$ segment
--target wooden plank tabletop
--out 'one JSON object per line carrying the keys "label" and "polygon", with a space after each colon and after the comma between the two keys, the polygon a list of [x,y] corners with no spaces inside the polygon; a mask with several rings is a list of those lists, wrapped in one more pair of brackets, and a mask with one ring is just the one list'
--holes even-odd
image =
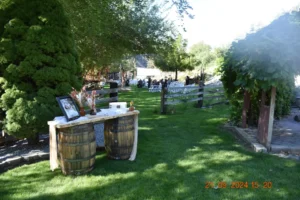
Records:
{"label": "wooden plank tabletop", "polygon": [[103,121],[120,117],[135,115],[138,115],[139,113],[138,109],[133,111],[128,111],[125,113],[117,113],[113,115],[86,115],[83,120],[82,118],[79,118],[73,121],[65,122],[52,121],[48,121],[48,125],[55,125],[56,128],[64,128],[79,125],[89,123],[91,123]]}

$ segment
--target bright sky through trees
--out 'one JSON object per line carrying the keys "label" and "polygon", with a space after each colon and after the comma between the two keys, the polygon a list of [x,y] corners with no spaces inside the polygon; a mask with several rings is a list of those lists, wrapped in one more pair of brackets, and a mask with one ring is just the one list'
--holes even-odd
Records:
{"label": "bright sky through trees", "polygon": [[[250,31],[251,27],[264,26],[268,24],[280,14],[284,11],[287,11],[300,4],[300,0],[189,0],[190,4],[194,9],[190,12],[195,15],[194,19],[185,18],[184,22],[187,32],[183,34],[184,38],[188,39],[188,45],[189,47],[198,42],[202,41],[214,47],[230,44],[235,39],[244,37],[246,33]],[[176,14],[170,13],[168,17],[175,19]]]}

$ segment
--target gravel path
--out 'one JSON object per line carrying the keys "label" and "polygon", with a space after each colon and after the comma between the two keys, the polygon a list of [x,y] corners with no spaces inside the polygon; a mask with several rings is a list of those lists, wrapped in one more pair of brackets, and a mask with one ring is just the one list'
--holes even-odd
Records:
{"label": "gravel path", "polygon": [[49,135],[47,134],[42,134],[44,135],[40,135],[40,140],[39,144],[35,145],[28,145],[28,143],[26,139],[20,140],[19,141],[4,145],[5,146],[0,146],[0,164],[5,162],[6,161],[15,157],[23,157],[36,154],[42,154],[49,153]]}
{"label": "gravel path", "polygon": [[[273,132],[271,145],[272,147],[272,152],[269,153],[273,154],[279,156],[279,157],[297,159],[295,160],[300,160],[300,123],[295,121],[293,119],[296,114],[300,114],[300,110],[296,108],[292,108],[291,111],[290,115],[286,116],[283,118],[279,120],[274,120]],[[258,141],[257,138],[257,127],[251,127],[249,128],[243,129],[249,136],[250,137]]]}

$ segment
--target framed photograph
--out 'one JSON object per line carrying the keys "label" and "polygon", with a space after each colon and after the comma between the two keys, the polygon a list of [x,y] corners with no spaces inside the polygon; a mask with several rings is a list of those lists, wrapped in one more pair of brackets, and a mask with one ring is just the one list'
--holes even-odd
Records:
{"label": "framed photograph", "polygon": [[80,114],[77,106],[73,99],[69,96],[64,96],[62,97],[56,97],[56,99],[58,102],[60,107],[63,112],[63,113],[67,120],[68,121],[74,120],[80,117]]}

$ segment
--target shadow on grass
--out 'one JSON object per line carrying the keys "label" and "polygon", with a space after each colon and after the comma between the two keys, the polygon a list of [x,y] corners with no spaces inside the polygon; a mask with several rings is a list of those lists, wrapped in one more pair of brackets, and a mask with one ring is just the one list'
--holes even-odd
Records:
{"label": "shadow on grass", "polygon": [[[236,144],[233,136],[219,127],[226,119],[226,108],[222,107],[215,109],[203,110],[187,108],[174,115],[161,116],[152,113],[152,107],[148,106],[149,101],[157,106],[156,97],[144,91],[139,91],[135,96],[130,92],[119,95],[124,99],[144,98],[139,103],[141,110],[139,121],[139,138],[137,159],[133,162],[125,161],[108,160],[104,152],[98,152],[94,170],[87,175],[75,177],[62,175],[60,170],[50,172],[48,162],[43,162],[14,169],[0,176],[1,197],[5,199],[285,199],[297,199],[299,191],[296,183],[300,174],[299,165],[292,161],[277,158],[263,154],[257,154],[244,150],[240,145]],[[251,182],[258,182],[261,186],[265,180],[273,183],[273,187],[269,189],[260,188],[256,189],[251,189]],[[219,189],[205,188],[206,182],[213,182],[216,186],[221,180],[227,183],[227,189]],[[231,182],[241,181],[249,183],[249,189],[230,189]]]}

